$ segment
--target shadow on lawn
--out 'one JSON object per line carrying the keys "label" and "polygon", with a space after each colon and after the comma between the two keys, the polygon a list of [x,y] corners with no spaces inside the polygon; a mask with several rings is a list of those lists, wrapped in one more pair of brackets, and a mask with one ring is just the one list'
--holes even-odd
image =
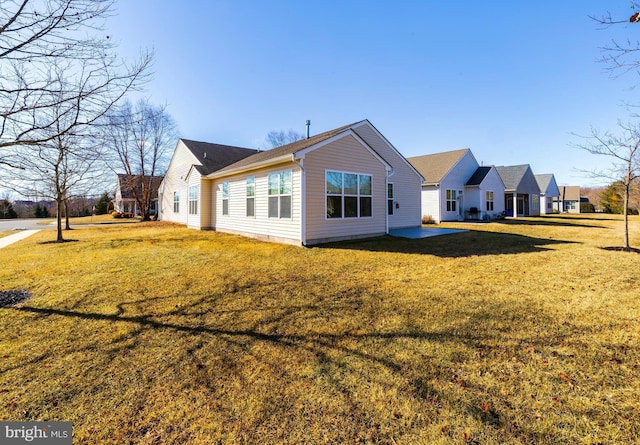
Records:
{"label": "shadow on lawn", "polygon": [[[109,314],[27,306],[13,307],[16,311],[44,316],[69,317],[85,321],[124,322],[136,325],[130,337],[146,337],[145,331],[149,328],[157,331],[186,333],[195,336],[191,347],[185,348],[177,367],[182,367],[189,363],[197,371],[206,369],[199,359],[199,350],[206,350],[211,342],[200,334],[214,336],[268,366],[284,370],[288,379],[295,377],[285,366],[268,355],[262,355],[252,352],[252,343],[263,342],[289,349],[298,357],[310,352],[309,360],[316,362],[315,368],[333,388],[337,397],[349,400],[350,410],[355,419],[377,419],[375,409],[368,406],[343,376],[345,372],[360,373],[359,369],[343,357],[351,357],[364,362],[368,366],[383,366],[398,379],[390,379],[383,373],[371,372],[368,383],[386,387],[395,386],[400,396],[416,400],[426,410],[421,415],[437,418],[438,406],[457,406],[488,427],[501,430],[509,437],[532,437],[525,425],[518,426],[512,417],[513,410],[502,404],[485,405],[483,401],[490,397],[491,386],[485,387],[460,369],[475,361],[492,356],[492,361],[513,363],[516,359],[526,363],[533,354],[529,351],[533,346],[538,351],[555,347],[563,337],[575,335],[577,327],[568,325],[560,330],[553,328],[553,319],[541,311],[526,311],[527,303],[519,305],[489,303],[481,309],[457,314],[455,319],[465,320],[453,326],[445,326],[440,330],[429,331],[407,319],[405,329],[385,332],[371,330],[339,333],[318,333],[304,329],[298,335],[273,332],[261,332],[255,327],[244,329],[226,329],[159,321],[160,315],[127,316],[122,304],[117,314]],[[286,330],[288,316],[296,317],[300,308],[279,307],[269,318]],[[227,361],[215,372],[242,374],[243,368],[237,363],[245,362],[237,357],[238,362]],[[213,392],[218,382],[202,376],[194,378],[196,383]],[[391,442],[386,433],[372,430],[373,437],[381,443]],[[321,306],[311,306],[310,316],[314,317],[325,312]],[[436,343],[452,350],[444,356],[434,355],[439,348]],[[542,334],[532,330],[530,325],[550,325]],[[142,347],[136,340],[127,346],[130,351]],[[440,388],[450,386],[451,391],[436,389],[435,380]],[[345,429],[359,427],[357,420],[354,425],[345,425]],[[190,316],[185,322],[194,321]]]}
{"label": "shadow on lawn", "polygon": [[409,239],[387,236],[370,239],[349,241],[325,244],[317,247],[326,248],[380,252],[389,252],[433,255],[445,258],[455,258],[475,256],[513,254],[541,252],[549,249],[543,246],[559,244],[570,244],[576,242],[564,240],[537,238],[514,234],[477,231],[467,231],[467,232],[444,235],[420,239]]}

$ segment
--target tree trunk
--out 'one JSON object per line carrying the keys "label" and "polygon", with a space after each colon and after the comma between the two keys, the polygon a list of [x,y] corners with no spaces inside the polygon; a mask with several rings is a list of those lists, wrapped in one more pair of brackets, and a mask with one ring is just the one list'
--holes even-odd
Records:
{"label": "tree trunk", "polygon": [[628,217],[629,209],[629,201],[630,189],[631,185],[628,179],[625,184],[625,188],[623,202],[624,224],[624,250],[630,250],[629,239],[629,215]]}
{"label": "tree trunk", "polygon": [[62,199],[58,198],[57,200],[56,198],[57,212],[57,242],[64,242],[63,236],[62,233]]}
{"label": "tree trunk", "polygon": [[64,200],[65,218],[65,230],[71,230],[70,226],[69,217],[68,204],[68,200],[66,199]]}

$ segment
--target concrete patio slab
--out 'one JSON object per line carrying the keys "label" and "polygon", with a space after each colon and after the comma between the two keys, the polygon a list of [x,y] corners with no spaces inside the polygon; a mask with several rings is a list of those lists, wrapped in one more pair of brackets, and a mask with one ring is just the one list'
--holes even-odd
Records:
{"label": "concrete patio slab", "polygon": [[467,232],[467,230],[458,229],[442,228],[431,228],[418,227],[414,228],[398,229],[393,229],[389,231],[389,235],[396,237],[399,237],[413,239],[418,239],[436,236],[458,233]]}

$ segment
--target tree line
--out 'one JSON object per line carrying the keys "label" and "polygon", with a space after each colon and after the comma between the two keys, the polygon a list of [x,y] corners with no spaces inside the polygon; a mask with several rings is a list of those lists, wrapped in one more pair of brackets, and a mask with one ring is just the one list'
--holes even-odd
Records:
{"label": "tree line", "polygon": [[114,0],[5,0],[0,9],[0,176],[2,185],[23,196],[36,196],[56,202],[57,240],[62,242],[62,215],[69,215],[69,205],[72,198],[90,194],[97,189],[104,189],[116,171],[142,178],[142,190],[136,198],[145,218],[149,218],[150,196],[145,178],[161,173],[167,151],[174,139],[175,125],[164,106],[153,105],[147,98],[132,102],[132,95],[141,94],[151,75],[153,51],[142,51],[138,60],[128,61],[120,58],[115,45],[105,29],[106,20],[115,13]]}

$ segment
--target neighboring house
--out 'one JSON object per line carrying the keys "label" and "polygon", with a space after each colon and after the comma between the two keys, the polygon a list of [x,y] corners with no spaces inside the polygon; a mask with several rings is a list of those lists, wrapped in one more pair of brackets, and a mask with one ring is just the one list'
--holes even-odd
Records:
{"label": "neighboring house", "polygon": [[507,166],[498,166],[496,168],[505,186],[505,210],[506,216],[511,216],[515,217],[524,216],[540,216],[540,189],[533,173],[529,165],[525,165]]}
{"label": "neighboring house", "polygon": [[[186,223],[189,227],[214,230],[298,245],[311,245],[331,241],[377,236],[388,233],[389,229],[421,226],[420,187],[422,177],[367,119],[267,151],[250,153],[241,151],[242,158],[208,173],[197,163],[186,169],[186,164],[195,158],[186,145],[179,142],[161,190],[161,219]],[[170,215],[181,212],[180,197],[173,200],[174,193],[183,191],[188,187],[187,219]],[[216,156],[207,152],[207,159]]]}
{"label": "neighboring house", "polygon": [[469,179],[465,185],[465,201],[469,207],[468,213],[466,219],[475,219],[488,220],[495,219],[502,216],[505,210],[505,186],[495,166],[480,166]]}
{"label": "neighboring house", "polygon": [[559,196],[554,201],[554,205],[558,212],[580,213],[580,202],[581,198],[580,193],[580,186],[559,186]]}
{"label": "neighboring house", "polygon": [[554,202],[560,197],[560,192],[557,183],[553,174],[540,174],[535,176],[540,192],[540,214],[550,214],[554,213]]}
{"label": "neighboring house", "polygon": [[[113,201],[114,211],[121,213],[129,213],[133,215],[138,215],[141,213],[135,196],[142,197],[142,175],[129,176],[124,174],[119,174]],[[154,176],[145,178],[149,183],[151,187],[151,203],[150,214],[156,214],[158,202],[158,189],[163,179],[163,176]]]}
{"label": "neighboring house", "polygon": [[421,203],[423,216],[429,216],[437,223],[444,221],[456,221],[466,219],[488,219],[497,217],[504,209],[504,186],[494,167],[480,167],[470,149],[463,149],[413,157],[408,159],[425,179],[422,185]]}

